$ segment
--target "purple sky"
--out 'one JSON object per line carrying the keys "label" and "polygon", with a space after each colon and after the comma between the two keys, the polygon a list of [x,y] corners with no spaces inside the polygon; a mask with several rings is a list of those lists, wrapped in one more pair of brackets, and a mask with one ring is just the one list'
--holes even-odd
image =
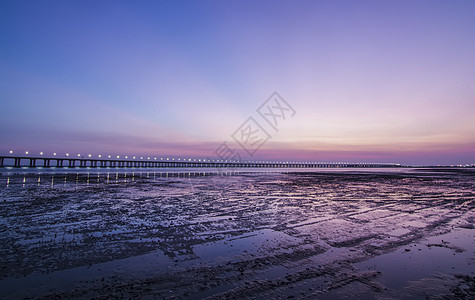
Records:
{"label": "purple sky", "polygon": [[[209,157],[224,140],[236,150],[241,149],[231,136],[247,118],[252,116],[272,137],[251,158],[241,150],[244,159],[269,159],[366,162],[394,162],[406,164],[463,164],[475,162],[475,1],[432,1],[194,1],[1,1],[0,6],[0,152],[61,153]],[[279,124],[277,133],[255,111],[276,90],[297,112]]]}

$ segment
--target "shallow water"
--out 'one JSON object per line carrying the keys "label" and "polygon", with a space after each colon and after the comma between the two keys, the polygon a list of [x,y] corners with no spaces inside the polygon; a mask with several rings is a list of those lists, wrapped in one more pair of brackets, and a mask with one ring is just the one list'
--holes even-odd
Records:
{"label": "shallow water", "polygon": [[475,172],[471,170],[424,170],[402,169],[357,170],[271,171],[256,170],[219,172],[201,169],[188,172],[173,170],[150,171],[96,170],[92,171],[4,170],[0,177],[0,248],[2,263],[0,267],[0,290],[2,298],[47,297],[90,298],[94,297],[191,298],[315,298],[420,298],[450,295],[470,297],[474,295],[475,231],[473,226],[475,214]]}

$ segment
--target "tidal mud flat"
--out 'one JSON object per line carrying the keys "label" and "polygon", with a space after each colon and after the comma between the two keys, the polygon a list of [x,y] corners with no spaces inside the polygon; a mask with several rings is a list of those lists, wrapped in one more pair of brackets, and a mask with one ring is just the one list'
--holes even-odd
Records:
{"label": "tidal mud flat", "polygon": [[254,299],[332,299],[336,298],[397,299],[473,299],[475,295],[475,172],[471,170],[418,170],[295,172],[249,172],[225,174],[158,173],[2,174],[0,178],[0,299],[33,298],[88,298],[201,299],[249,298]]}

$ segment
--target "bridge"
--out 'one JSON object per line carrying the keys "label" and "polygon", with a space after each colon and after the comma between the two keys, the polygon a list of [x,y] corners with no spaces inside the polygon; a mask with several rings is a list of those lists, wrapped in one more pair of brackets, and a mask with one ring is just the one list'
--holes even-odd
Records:
{"label": "bridge", "polygon": [[148,157],[137,159],[104,158],[64,157],[22,156],[5,155],[0,157],[0,168],[11,167],[18,168],[22,167],[39,168],[103,168],[386,168],[401,167],[401,164],[389,163],[357,163],[313,162],[293,162],[271,161],[242,161],[211,159],[171,159],[167,158],[166,160]]}

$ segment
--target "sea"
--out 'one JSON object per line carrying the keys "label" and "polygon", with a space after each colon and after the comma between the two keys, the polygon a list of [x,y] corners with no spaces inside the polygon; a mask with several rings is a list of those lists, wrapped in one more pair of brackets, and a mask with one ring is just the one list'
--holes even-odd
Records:
{"label": "sea", "polygon": [[174,299],[362,299],[418,299],[475,299],[475,169],[471,168],[240,169],[49,168],[1,168],[0,176],[0,299],[44,298],[101,299],[109,298]]}

